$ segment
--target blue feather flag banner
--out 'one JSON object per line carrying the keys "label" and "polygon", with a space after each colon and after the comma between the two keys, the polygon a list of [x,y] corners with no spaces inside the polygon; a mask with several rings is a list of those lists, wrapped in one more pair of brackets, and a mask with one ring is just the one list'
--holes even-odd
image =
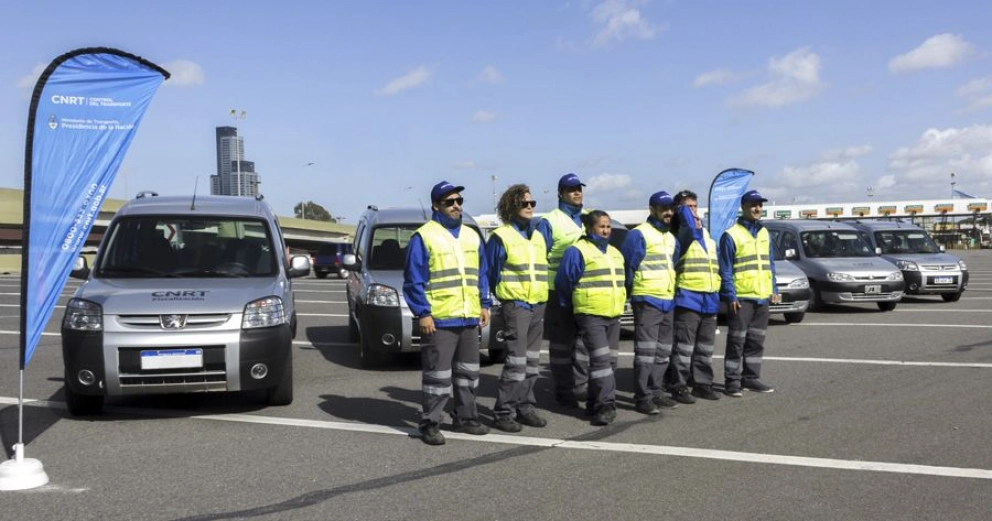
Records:
{"label": "blue feather flag banner", "polygon": [[30,107],[26,142],[21,286],[21,370],[27,366],[49,320],[73,264],[84,244],[142,118],[154,95],[169,73],[160,67],[139,57],[111,48],[87,48],[70,52],[55,59],[42,74],[35,87]]}
{"label": "blue feather flag banner", "polygon": [[714,178],[709,191],[707,226],[711,236],[719,245],[723,232],[732,226],[736,220],[741,198],[746,191],[750,180],[754,172],[747,170],[734,168],[722,171]]}

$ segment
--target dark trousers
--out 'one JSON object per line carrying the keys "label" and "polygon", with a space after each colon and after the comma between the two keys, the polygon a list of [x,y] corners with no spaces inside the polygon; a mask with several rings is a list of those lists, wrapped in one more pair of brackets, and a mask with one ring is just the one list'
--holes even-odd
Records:
{"label": "dark trousers", "polygon": [[478,383],[480,350],[477,326],[449,328],[437,328],[433,334],[423,336],[421,349],[423,410],[421,424],[442,423],[444,411],[450,396],[454,396],[453,418],[462,420],[477,419],[476,390]]}
{"label": "dark trousers", "polygon": [[557,293],[551,290],[546,309],[545,322],[548,332],[549,344],[550,364],[556,396],[571,396],[575,393],[586,392],[588,386],[590,359],[587,346],[577,338],[576,319],[571,309],[562,307],[559,302]]}
{"label": "dark trousers", "polygon": [[619,348],[620,326],[619,317],[613,318],[608,318],[597,316],[581,314],[575,316],[579,333],[585,345],[588,349],[590,362],[589,371],[587,409],[594,412],[606,407],[615,407],[615,398],[616,388],[613,353],[618,353]]}
{"label": "dark trousers", "polygon": [[677,306],[674,311],[674,355],[672,359],[674,370],[670,371],[668,384],[671,389],[685,388],[691,379],[694,385],[712,385],[714,375],[712,363],[717,323],[716,314],[703,314]]}
{"label": "dark trousers", "polygon": [[648,402],[661,395],[663,388],[663,380],[669,367],[672,354],[674,313],[670,312],[663,312],[655,307],[643,302],[633,302],[634,322],[634,355],[633,374],[635,403]]}
{"label": "dark trousers", "polygon": [[725,385],[727,389],[740,389],[742,376],[744,380],[756,379],[760,378],[765,339],[769,317],[769,307],[767,303],[760,305],[752,301],[740,300],[741,308],[736,314],[728,314],[728,321],[729,331],[726,346],[724,367],[725,379]]}
{"label": "dark trousers", "polygon": [[502,304],[501,311],[505,324],[504,335],[508,352],[498,384],[497,397],[494,412],[497,417],[515,417],[516,413],[533,410],[536,401],[533,389],[539,374],[539,364],[545,309],[545,304],[538,304],[529,309],[524,308],[511,301]]}

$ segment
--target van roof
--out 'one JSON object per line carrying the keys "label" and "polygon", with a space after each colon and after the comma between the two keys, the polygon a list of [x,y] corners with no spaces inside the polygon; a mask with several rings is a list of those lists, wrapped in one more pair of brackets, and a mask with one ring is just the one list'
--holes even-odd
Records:
{"label": "van roof", "polygon": [[851,225],[841,222],[820,220],[802,219],[793,219],[777,220],[763,220],[761,223],[770,228],[791,228],[800,231],[820,230],[833,229],[850,230],[854,229]]}
{"label": "van roof", "polygon": [[854,227],[865,230],[882,230],[901,229],[918,230],[922,228],[914,224],[900,221],[890,221],[866,220],[864,221],[857,221],[850,223]]}
{"label": "van roof", "polygon": [[[431,210],[418,208],[389,208],[379,209],[371,205],[366,211],[365,215],[370,225],[423,223],[431,218]],[[477,227],[476,221],[467,213],[463,212],[463,223],[469,225]]]}
{"label": "van roof", "polygon": [[268,219],[276,219],[268,204],[261,200],[247,197],[221,196],[211,196],[201,195],[195,197],[195,204],[192,196],[148,196],[140,197],[130,200],[116,212],[118,216],[141,215],[223,215],[253,217]]}

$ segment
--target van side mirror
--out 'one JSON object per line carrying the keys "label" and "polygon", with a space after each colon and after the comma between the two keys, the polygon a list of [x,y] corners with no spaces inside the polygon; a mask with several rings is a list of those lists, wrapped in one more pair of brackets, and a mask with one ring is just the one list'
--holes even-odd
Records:
{"label": "van side mirror", "polygon": [[290,258],[290,268],[287,274],[290,278],[309,275],[311,268],[309,255],[297,255]]}
{"label": "van side mirror", "polygon": [[345,254],[342,258],[342,264],[344,268],[350,271],[357,271],[361,270],[361,263],[357,259],[356,255],[352,254]]}
{"label": "van side mirror", "polygon": [[797,253],[795,249],[786,249],[784,253],[784,258],[788,260],[794,259],[797,257]]}
{"label": "van side mirror", "polygon": [[88,278],[90,271],[86,259],[82,256],[78,256],[74,262],[70,273],[70,277],[76,279],[84,279]]}

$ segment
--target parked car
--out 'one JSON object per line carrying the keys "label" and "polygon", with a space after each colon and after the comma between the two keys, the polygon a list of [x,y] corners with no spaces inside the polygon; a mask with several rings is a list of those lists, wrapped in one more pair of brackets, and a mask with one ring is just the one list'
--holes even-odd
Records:
{"label": "parked car", "polygon": [[[811,295],[809,281],[805,273],[789,260],[786,259],[786,255],[795,258],[795,251],[783,253],[773,242],[775,257],[776,285],[781,299],[779,303],[769,305],[769,312],[775,314],[783,314],[786,323],[797,323],[802,322],[809,307],[809,300]],[[727,303],[721,300],[719,313],[725,315],[727,311]]]}
{"label": "parked car", "polygon": [[[430,219],[430,213],[420,208],[385,209],[369,206],[358,222],[355,234],[354,253],[343,255],[344,267],[349,271],[346,288],[349,311],[349,338],[360,343],[361,366],[368,368],[376,367],[385,363],[391,353],[417,352],[421,349],[419,326],[402,295],[403,273],[408,243],[417,229]],[[503,361],[506,355],[506,346],[502,339],[502,319],[497,305],[491,311],[491,325],[480,329],[480,346],[487,351],[492,361]],[[478,227],[471,216],[463,214],[463,224],[479,231]]]}
{"label": "parked car", "polygon": [[945,301],[952,302],[959,300],[967,285],[969,277],[967,266],[961,259],[945,252],[944,247],[936,244],[925,230],[913,224],[899,221],[859,221],[852,224],[869,244],[880,251],[882,257],[896,265],[902,272],[908,294],[939,294]]}
{"label": "parked car", "polygon": [[343,256],[352,252],[352,244],[348,243],[334,242],[327,242],[320,245],[314,258],[313,269],[317,278],[323,279],[329,274],[336,274],[341,280],[347,276],[347,271],[344,267],[343,262]]}
{"label": "parked car", "polygon": [[264,389],[268,405],[286,405],[293,401],[292,340],[296,332],[297,322],[291,278],[309,274],[310,266],[308,255],[289,257],[275,214],[262,199],[198,196],[193,205],[191,197],[159,197],[144,191],[117,211],[105,234],[91,270],[80,256],[70,276],[84,280],[67,304],[61,327],[66,403],[71,415],[99,414],[106,396]]}
{"label": "parked car", "polygon": [[764,223],[777,247],[784,252],[795,251],[795,257],[789,259],[806,274],[811,287],[810,307],[815,309],[825,304],[875,302],[881,311],[892,311],[903,295],[905,286],[902,273],[894,264],[876,255],[875,251],[852,226],[838,222],[811,220],[769,220]]}

